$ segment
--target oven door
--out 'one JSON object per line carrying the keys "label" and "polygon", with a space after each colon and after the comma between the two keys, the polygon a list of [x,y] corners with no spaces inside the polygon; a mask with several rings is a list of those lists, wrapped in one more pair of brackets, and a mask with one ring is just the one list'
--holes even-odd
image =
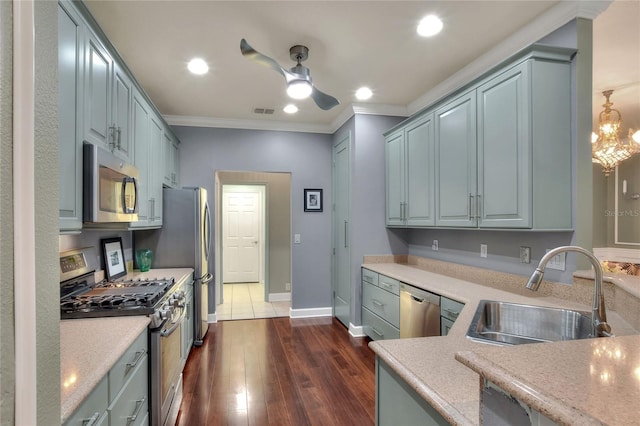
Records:
{"label": "oven door", "polygon": [[162,426],[169,423],[168,416],[172,407],[181,402],[175,396],[181,396],[181,389],[178,389],[182,367],[181,352],[181,326],[186,314],[186,309],[180,305],[174,311],[173,315],[159,328],[151,331],[151,377],[150,381],[151,403],[151,424]]}

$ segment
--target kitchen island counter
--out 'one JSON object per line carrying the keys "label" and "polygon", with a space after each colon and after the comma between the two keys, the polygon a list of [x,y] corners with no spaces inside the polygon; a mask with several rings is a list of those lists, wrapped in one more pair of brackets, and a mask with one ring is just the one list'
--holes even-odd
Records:
{"label": "kitchen island counter", "polygon": [[[150,322],[149,318],[145,315],[60,320],[60,329],[61,424],[69,418],[140,334],[146,330]],[[177,283],[188,278],[194,271],[190,268],[177,268],[175,269],[153,269],[147,272],[133,271],[121,279],[144,279],[173,278]]]}
{"label": "kitchen island counter", "polygon": [[[505,358],[517,357],[523,362],[537,350],[550,349],[563,342],[500,347],[472,341],[465,336],[480,300],[485,299],[585,310],[590,310],[590,306],[532,292],[518,293],[478,284],[426,271],[413,266],[391,263],[364,264],[363,267],[406,283],[464,303],[464,307],[447,336],[375,341],[369,344],[377,356],[383,361],[420,396],[450,423],[461,425],[478,425],[480,416],[480,375],[456,360],[456,352],[481,353],[485,349],[502,353]],[[629,335],[638,332],[614,311],[608,311],[609,323],[617,335]],[[575,351],[589,352],[593,339],[571,342]],[[579,393],[587,384],[575,383],[574,388],[563,391]],[[533,408],[545,413],[548,406],[531,404]],[[539,364],[554,363],[550,358],[535,359]],[[579,411],[588,410],[588,406],[575,408]],[[589,363],[582,366],[588,373]],[[496,280],[501,280],[500,274],[496,274]],[[543,395],[545,388],[537,390]],[[524,287],[527,277],[522,277]],[[628,339],[640,339],[636,335]],[[614,338],[605,340],[615,342]]]}

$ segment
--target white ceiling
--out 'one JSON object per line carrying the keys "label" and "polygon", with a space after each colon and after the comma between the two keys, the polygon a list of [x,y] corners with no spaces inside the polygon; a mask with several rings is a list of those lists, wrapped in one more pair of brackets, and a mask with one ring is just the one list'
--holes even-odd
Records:
{"label": "white ceiling", "polygon": [[[189,117],[244,123],[275,122],[326,128],[337,121],[354,104],[376,106],[379,110],[412,112],[420,98],[453,74],[486,53],[558,3],[554,1],[251,1],[133,1],[87,0],[87,6],[136,77],[163,115]],[[627,119],[628,112],[622,109],[626,98],[636,96],[635,103],[639,108],[640,72],[640,2],[619,0],[595,20],[594,85],[594,109],[602,103],[599,93],[608,87],[615,90],[612,100]],[[239,47],[241,38],[245,38],[258,51],[273,58],[287,69],[294,64],[289,57],[289,48],[297,43],[309,47],[309,59],[305,62],[317,88],[340,99],[341,105],[329,111],[320,110],[311,99],[296,102],[300,111],[294,115],[285,114],[281,109],[292,101],[286,96],[283,76],[242,58]],[[439,15],[446,25],[442,33],[432,38],[421,38],[414,29],[421,18],[432,13]],[[186,70],[186,61],[196,56],[206,59],[211,71],[203,76],[194,76]],[[374,91],[374,97],[365,103],[355,100],[355,90],[364,84]],[[254,108],[274,108],[273,116],[256,115]],[[635,43],[635,56],[625,47],[630,40]]]}

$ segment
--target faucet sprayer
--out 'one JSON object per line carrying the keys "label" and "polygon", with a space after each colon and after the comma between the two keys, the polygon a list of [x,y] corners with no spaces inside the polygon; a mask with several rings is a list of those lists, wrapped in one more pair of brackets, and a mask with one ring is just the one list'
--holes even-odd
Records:
{"label": "faucet sprayer", "polygon": [[586,256],[592,264],[595,271],[594,286],[594,299],[592,309],[592,331],[591,333],[593,337],[607,337],[612,336],[611,332],[611,328],[606,321],[606,314],[603,291],[602,289],[603,275],[602,267],[598,259],[590,252],[578,246],[561,246],[548,251],[541,259],[537,267],[527,282],[526,287],[533,291],[537,291],[542,280],[547,263],[554,257],[559,254],[565,252],[573,252],[580,253]]}

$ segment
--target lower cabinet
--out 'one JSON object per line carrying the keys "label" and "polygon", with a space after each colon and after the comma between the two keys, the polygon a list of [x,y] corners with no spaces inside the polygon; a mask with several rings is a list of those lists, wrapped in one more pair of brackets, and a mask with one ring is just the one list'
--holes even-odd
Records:
{"label": "lower cabinet", "polygon": [[428,403],[420,396],[382,360],[376,357],[376,426],[417,425],[450,425],[447,421]]}
{"label": "lower cabinet", "polygon": [[543,414],[532,408],[525,403],[514,397],[491,382],[485,379],[481,389],[480,410],[481,424],[486,425],[534,426],[552,426],[557,424]]}
{"label": "lower cabinet", "polygon": [[135,426],[148,424],[149,398],[148,394],[149,372],[148,349],[148,335],[145,329],[115,364],[66,422],[65,425],[74,425],[81,426],[92,425],[113,426],[120,425]]}
{"label": "lower cabinet", "polygon": [[362,323],[365,334],[374,340],[391,339],[396,339],[400,337],[399,328],[399,282],[396,280],[363,268],[362,271]]}

